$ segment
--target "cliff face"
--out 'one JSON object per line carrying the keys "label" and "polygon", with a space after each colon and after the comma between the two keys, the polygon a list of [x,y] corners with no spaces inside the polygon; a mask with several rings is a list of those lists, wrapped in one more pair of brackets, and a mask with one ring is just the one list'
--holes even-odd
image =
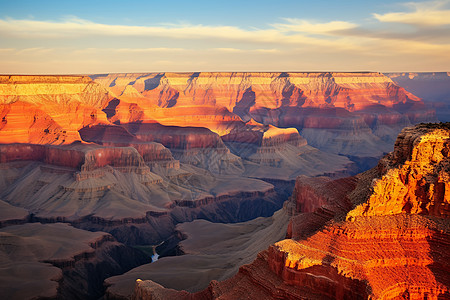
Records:
{"label": "cliff face", "polygon": [[241,127],[236,128],[226,135],[222,136],[222,139],[231,152],[245,159],[244,163],[246,170],[244,174],[253,177],[267,179],[294,181],[296,177],[300,174],[311,176],[325,175],[338,176],[352,172],[354,164],[345,157],[323,152],[308,145],[307,141],[298,132],[297,128],[278,128],[271,125],[263,125],[253,120],[251,120]]}
{"label": "cliff face", "polygon": [[[391,150],[390,147],[401,128],[417,122],[434,120],[434,113],[426,108],[420,99],[393,83],[391,79],[379,73],[224,73],[159,73],[137,74],[115,74],[93,77],[94,80],[118,96],[120,104],[115,102],[110,114],[111,121],[133,122],[138,114],[141,119],[153,119],[165,125],[190,126],[199,126],[206,127],[221,135],[226,135],[244,126],[242,121],[246,122],[252,118],[263,124],[271,124],[278,127],[296,127],[312,146],[341,154],[361,156],[378,156]],[[350,132],[359,139],[348,138]],[[357,153],[355,149],[363,149],[362,153]]]}
{"label": "cliff face", "polygon": [[145,163],[137,151],[131,147],[104,147],[92,145],[75,144],[64,146],[52,146],[29,144],[9,144],[5,145],[0,145],[0,163],[6,163],[14,161],[24,161],[28,160],[44,162],[51,165],[71,168],[80,171],[91,171],[108,165],[114,167],[144,167]]}
{"label": "cliff face", "polygon": [[67,144],[80,139],[77,131],[81,128],[90,124],[107,122],[106,115],[102,112],[103,106],[111,100],[112,96],[102,87],[92,81],[89,77],[79,76],[0,76],[0,117],[2,121],[0,142],[5,143],[17,142],[24,143]]}
{"label": "cliff face", "polygon": [[[169,153],[161,153],[161,156],[167,154],[169,160],[173,160],[173,157],[181,162],[193,165],[217,173],[224,174],[240,174],[244,171],[241,159],[237,156],[231,153],[217,134],[206,128],[198,127],[189,127],[165,126],[158,123],[137,123],[128,123],[115,126],[99,125],[83,128],[80,133],[84,141],[97,143],[105,145],[121,145],[126,144],[136,148],[145,157],[153,157],[159,151],[145,151],[152,144],[157,144],[166,147],[170,149]],[[169,158],[169,154],[174,156]]]}
{"label": "cliff face", "polygon": [[380,104],[389,107],[410,101],[419,101],[419,99],[396,85],[387,77],[379,73],[225,73],[206,73],[113,74],[105,76],[95,76],[94,80],[102,85],[107,86],[119,95],[129,96],[130,86],[134,88],[133,96],[140,95],[150,99],[155,99],[154,103],[160,107],[193,106],[201,106],[205,105],[226,107],[227,109],[240,115],[254,108],[264,107],[271,109],[278,108],[282,106],[309,107],[321,107],[326,106],[346,108],[351,111],[356,110],[361,110],[373,104]]}
{"label": "cliff face", "polygon": [[[403,130],[397,140],[395,151],[381,160],[377,168],[350,178],[336,180],[299,177],[292,200],[286,207],[294,216],[288,229],[288,234],[291,238],[277,243],[262,252],[252,264],[242,267],[236,276],[224,282],[212,282],[208,289],[194,295],[198,297],[230,299],[247,292],[250,298],[271,297],[318,299],[328,298],[339,299],[397,299],[401,298],[416,299],[444,299],[450,296],[450,278],[449,249],[450,227],[448,209],[448,175],[448,148],[450,129],[447,124],[435,125],[425,124]],[[137,296],[142,295],[164,294],[164,289],[144,281],[137,283],[135,292]],[[180,292],[169,291],[174,299],[188,299],[191,295]]]}
{"label": "cliff face", "polygon": [[153,122],[157,121],[164,125],[206,127],[222,136],[245,126],[245,122],[252,118],[263,124],[271,124],[278,127],[294,127],[313,146],[333,153],[356,156],[378,156],[390,150],[393,139],[401,128],[413,123],[435,119],[433,113],[425,108],[421,100],[393,83],[388,77],[378,73],[151,73],[147,74],[117,74],[91,76],[95,80],[82,76],[1,76],[0,81],[1,142],[67,144],[80,139],[78,132],[81,128],[95,124]]}

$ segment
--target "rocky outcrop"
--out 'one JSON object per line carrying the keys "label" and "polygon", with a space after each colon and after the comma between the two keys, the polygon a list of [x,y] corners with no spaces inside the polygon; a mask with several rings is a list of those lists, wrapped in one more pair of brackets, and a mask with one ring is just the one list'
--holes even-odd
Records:
{"label": "rocky outcrop", "polygon": [[450,217],[450,128],[445,125],[439,126],[420,125],[414,128],[409,128],[402,131],[397,140],[395,150],[391,155],[382,159],[378,167],[383,171],[383,176],[374,182],[373,192],[368,201],[356,208],[348,214],[349,218],[361,216],[386,215],[404,213],[427,215],[434,215],[446,218]]}
{"label": "rocky outcrop", "polygon": [[210,171],[217,174],[241,174],[243,170],[241,159],[230,152],[218,135],[206,128],[198,127],[189,127],[167,126],[152,122],[154,123],[128,123],[115,126],[101,125],[86,127],[79,131],[84,141],[93,142],[104,145],[128,145],[136,148],[148,163],[159,161],[167,166],[173,165],[176,167],[177,163],[174,158],[180,162],[190,164]]}
{"label": "rocky outcrop", "polygon": [[70,143],[78,138],[79,139],[77,134],[68,132],[44,111],[36,105],[20,101],[8,104],[0,104],[0,116],[1,120],[0,131],[1,132],[0,139],[0,143],[23,143],[46,144],[61,144]]}
{"label": "rocky outcrop", "polygon": [[266,180],[289,181],[293,182],[298,175],[304,175],[313,176],[324,175],[340,177],[352,173],[352,162],[345,157],[326,153],[308,145],[306,139],[300,136],[297,129],[293,128],[278,128],[271,125],[263,125],[253,120],[251,120],[242,127],[233,130],[228,134],[221,137],[231,152],[245,159],[244,164],[246,170],[244,174],[250,177],[261,178]]}
{"label": "rocky outcrop", "polygon": [[[378,167],[354,177],[332,181],[326,178],[311,179],[305,178],[298,179],[293,197],[287,207],[296,216],[292,219],[288,233],[292,238],[277,243],[261,253],[251,265],[241,267],[237,276],[223,282],[212,282],[207,289],[194,295],[171,290],[167,292],[175,299],[188,299],[194,297],[232,299],[245,292],[252,299],[280,297],[290,299],[321,299],[325,298],[342,299],[396,299],[400,298],[419,299],[444,299],[450,296],[449,238],[450,234],[447,187],[449,173],[448,162],[448,145],[450,129],[448,124],[425,124],[403,130],[397,139],[395,151],[380,161]],[[164,289],[149,282],[141,281],[136,284],[135,295],[137,300],[142,296],[164,295]]]}
{"label": "rocky outcrop", "polygon": [[175,159],[180,160],[180,162],[190,164],[213,172],[217,174],[241,174],[244,169],[240,158],[230,152],[218,135],[206,128],[198,127],[188,127],[166,126],[156,123],[130,123],[121,125],[142,141],[147,142],[158,142],[170,149]]}

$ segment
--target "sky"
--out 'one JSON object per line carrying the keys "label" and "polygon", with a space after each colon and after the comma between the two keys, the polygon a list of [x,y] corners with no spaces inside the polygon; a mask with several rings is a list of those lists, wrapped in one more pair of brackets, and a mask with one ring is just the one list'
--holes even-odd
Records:
{"label": "sky", "polygon": [[353,0],[315,1],[291,0],[279,1],[254,0],[200,1],[191,0],[153,1],[149,0],[119,1],[112,0],[100,1],[0,0],[0,74],[88,74],[142,72],[246,71],[358,71],[403,72],[450,71],[450,0],[422,1],[360,1]]}

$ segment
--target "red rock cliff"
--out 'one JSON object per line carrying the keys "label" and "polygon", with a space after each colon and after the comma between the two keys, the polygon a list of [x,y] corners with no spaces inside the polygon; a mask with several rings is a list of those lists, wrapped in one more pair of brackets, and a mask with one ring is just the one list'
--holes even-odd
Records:
{"label": "red rock cliff", "polygon": [[80,139],[77,131],[86,125],[98,123],[107,122],[106,115],[101,110],[113,97],[101,86],[85,76],[0,76],[0,117],[2,121],[0,128],[0,143],[6,143],[21,142],[19,143],[67,144]]}
{"label": "red rock cliff", "polygon": [[[437,125],[420,125],[414,128],[407,128],[399,136],[394,152],[384,158],[376,168],[351,178],[332,181],[325,178],[299,178],[290,207],[295,220],[290,227],[290,234],[294,238],[281,241],[262,252],[252,264],[241,267],[237,275],[224,282],[212,282],[207,290],[194,294],[182,292],[167,291],[173,299],[203,298],[208,299],[236,299],[244,296],[250,299],[275,298],[292,299],[446,299],[450,297],[450,221],[448,213],[448,180],[450,173],[448,166],[448,145],[450,130],[449,124]],[[146,282],[137,282],[135,298],[165,295],[166,291],[162,287]]]}
{"label": "red rock cliff", "polygon": [[[391,79],[379,73],[226,73],[158,73],[136,74],[113,74],[102,76],[95,76],[94,80],[116,95],[120,99],[119,103],[115,102],[110,114],[110,121],[134,122],[138,119],[155,120],[165,125],[206,127],[221,135],[227,134],[243,125],[242,120],[247,122],[251,117],[259,122],[280,127],[310,128],[323,130],[328,129],[337,129],[345,131],[361,131],[361,135],[367,135],[366,131],[375,134],[367,138],[373,140],[376,136],[386,139],[386,135],[393,139],[402,127],[418,122],[434,120],[433,112],[426,109],[420,99],[393,83]],[[307,138],[313,146],[319,147],[318,142],[323,139],[314,139],[315,133]],[[391,132],[382,126],[395,127]],[[382,148],[379,154],[387,150]]]}
{"label": "red rock cliff", "polygon": [[129,147],[104,147],[96,145],[91,145],[75,144],[63,146],[36,145],[34,144],[9,144],[7,145],[0,145],[0,163],[5,163],[13,161],[18,161],[31,160],[44,162],[52,165],[72,168],[81,171],[89,171],[109,165],[113,167],[145,167],[144,161],[135,148]]}

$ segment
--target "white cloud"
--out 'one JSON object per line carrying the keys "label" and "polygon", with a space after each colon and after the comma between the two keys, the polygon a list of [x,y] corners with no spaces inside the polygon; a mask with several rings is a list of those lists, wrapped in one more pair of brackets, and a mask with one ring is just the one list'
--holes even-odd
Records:
{"label": "white cloud", "polygon": [[[342,44],[336,39],[332,40],[330,39],[313,37],[297,32],[293,34],[287,34],[285,29],[281,29],[282,24],[277,24],[278,28],[245,30],[234,26],[216,26],[194,25],[185,24],[179,25],[141,26],[112,25],[96,23],[81,19],[71,17],[65,21],[59,22],[8,19],[4,20],[0,19],[0,35],[16,38],[33,39],[59,39],[63,38],[68,39],[85,37],[89,36],[110,37],[157,37],[188,40],[229,41],[236,41],[248,43],[295,45],[314,45],[326,47],[335,47],[339,48]],[[316,33],[325,31],[327,27],[331,26],[334,22],[323,24],[303,24],[305,30],[309,27]],[[344,22],[336,22],[340,24],[337,29],[348,28],[348,26],[344,26]],[[290,23],[285,26],[295,26]]]}
{"label": "white cloud", "polygon": [[0,48],[0,64],[4,72],[38,73],[41,68],[45,72],[60,72],[93,73],[147,71],[236,70],[293,70],[316,69],[329,70],[336,69],[349,70],[369,68],[383,72],[388,68],[398,68],[414,70],[450,68],[448,57],[450,50],[449,39],[444,37],[447,26],[450,22],[449,10],[450,0],[416,3],[408,3],[402,12],[392,12],[374,15],[379,22],[392,22],[417,25],[404,32],[405,26],[393,26],[388,23],[389,32],[384,31],[382,26],[370,26],[374,23],[358,24],[337,20],[321,23],[298,19],[286,19],[276,24],[270,24],[264,29],[247,29],[234,26],[217,26],[182,24],[161,24],[157,26],[133,26],[101,24],[73,17],[60,21],[51,21],[0,19],[0,39],[4,48]]}
{"label": "white cloud", "polygon": [[450,10],[447,6],[450,2],[450,1],[446,0],[447,1],[433,1],[417,3],[407,3],[406,6],[413,10],[409,12],[392,12],[384,14],[372,14],[379,22],[401,23],[414,25],[421,26],[433,26],[450,25]]}
{"label": "white cloud", "polygon": [[353,23],[342,21],[334,21],[323,23],[311,23],[310,21],[290,18],[283,19],[288,22],[284,24],[277,23],[272,26],[283,32],[300,32],[310,34],[324,34],[339,30],[344,30],[354,28],[358,25]]}

